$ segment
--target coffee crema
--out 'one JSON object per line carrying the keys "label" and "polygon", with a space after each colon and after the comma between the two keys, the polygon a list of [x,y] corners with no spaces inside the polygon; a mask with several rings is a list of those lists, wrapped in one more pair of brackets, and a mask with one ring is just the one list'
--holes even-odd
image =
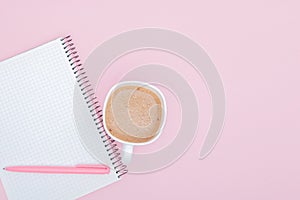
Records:
{"label": "coffee crema", "polygon": [[150,88],[141,86],[121,86],[113,91],[110,95],[106,104],[105,113],[105,122],[107,130],[115,137],[123,141],[134,143],[142,143],[147,142],[151,140],[157,135],[162,124],[163,119],[163,109],[161,100],[156,92],[152,91]]}

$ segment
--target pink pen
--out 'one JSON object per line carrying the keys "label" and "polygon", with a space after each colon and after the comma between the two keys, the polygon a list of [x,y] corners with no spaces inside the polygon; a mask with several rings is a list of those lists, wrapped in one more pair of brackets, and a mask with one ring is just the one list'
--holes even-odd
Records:
{"label": "pink pen", "polygon": [[15,166],[5,167],[4,170],[12,172],[34,173],[38,173],[57,174],[107,174],[110,172],[110,168],[104,165],[77,165],[73,167],[55,166]]}

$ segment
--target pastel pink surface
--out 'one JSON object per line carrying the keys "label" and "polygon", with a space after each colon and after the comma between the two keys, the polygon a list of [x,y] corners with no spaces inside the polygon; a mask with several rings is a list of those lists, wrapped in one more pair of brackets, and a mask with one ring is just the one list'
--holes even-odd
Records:
{"label": "pastel pink surface", "polygon": [[[298,91],[300,68],[300,24],[299,1],[284,1],[264,0],[244,1],[232,0],[192,1],[176,2],[168,0],[164,1],[83,1],[53,1],[49,3],[30,0],[26,1],[2,1],[0,8],[1,43],[0,61],[23,51],[64,35],[71,34],[83,61],[97,45],[116,34],[128,30],[141,27],[160,27],[176,30],[189,36],[204,47],[216,65],[222,77],[226,91],[227,105],[226,122],[222,137],[212,154],[204,160],[198,160],[200,147],[207,129],[211,111],[205,103],[206,91],[199,91],[198,96],[204,99],[200,104],[202,122],[199,126],[199,134],[190,149],[175,163],[167,168],[153,173],[138,175],[128,175],[121,181],[81,198],[81,200],[115,199],[119,198],[132,199],[198,199],[299,199],[300,171],[299,143],[300,139],[299,107],[300,95]],[[5,199],[3,189],[0,188],[0,199]]]}

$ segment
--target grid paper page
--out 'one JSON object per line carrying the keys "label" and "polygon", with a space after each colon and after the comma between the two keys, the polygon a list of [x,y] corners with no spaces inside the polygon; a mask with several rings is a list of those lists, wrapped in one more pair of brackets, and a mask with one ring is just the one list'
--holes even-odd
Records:
{"label": "grid paper page", "polygon": [[[79,164],[99,164],[84,148],[80,141],[75,125],[73,113],[73,99],[75,79],[62,47],[60,39],[53,41],[0,63],[0,176],[7,194],[8,200],[33,200],[37,199],[50,200],[72,200],[105,186],[117,180],[116,173],[112,169],[110,175],[80,175],[17,173],[4,171],[2,168],[7,166],[28,165],[73,166]],[[90,119],[91,123],[88,126],[87,130],[98,134]],[[86,122],[89,119],[88,112],[81,112],[86,115],[81,116]],[[99,151],[105,151],[102,143],[99,139]],[[87,109],[85,104],[81,102],[82,109]],[[107,160],[108,156],[102,159]]]}

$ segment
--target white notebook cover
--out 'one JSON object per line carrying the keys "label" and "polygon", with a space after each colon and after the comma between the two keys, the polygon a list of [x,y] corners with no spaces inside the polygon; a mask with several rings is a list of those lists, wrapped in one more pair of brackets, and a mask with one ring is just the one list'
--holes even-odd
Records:
{"label": "white notebook cover", "polygon": [[[62,45],[61,39],[58,39],[41,46],[4,61],[0,62],[0,177],[9,200],[33,200],[37,199],[50,200],[72,200],[119,180],[116,171],[112,168],[109,175],[81,175],[18,173],[5,171],[1,169],[6,166],[27,165],[73,166],[79,164],[99,164],[99,161],[92,157],[85,149],[81,143],[74,120],[73,109],[73,101],[74,87],[77,83],[70,65]],[[83,111],[81,118],[85,121],[91,121],[91,123],[87,123],[87,131],[91,134],[98,134],[95,124],[90,119],[89,112]],[[105,152],[107,151],[99,138],[99,152]],[[82,98],[82,103],[75,106],[82,106],[82,110],[87,110],[86,105]],[[103,155],[102,161],[109,161],[109,156],[105,153]]]}

